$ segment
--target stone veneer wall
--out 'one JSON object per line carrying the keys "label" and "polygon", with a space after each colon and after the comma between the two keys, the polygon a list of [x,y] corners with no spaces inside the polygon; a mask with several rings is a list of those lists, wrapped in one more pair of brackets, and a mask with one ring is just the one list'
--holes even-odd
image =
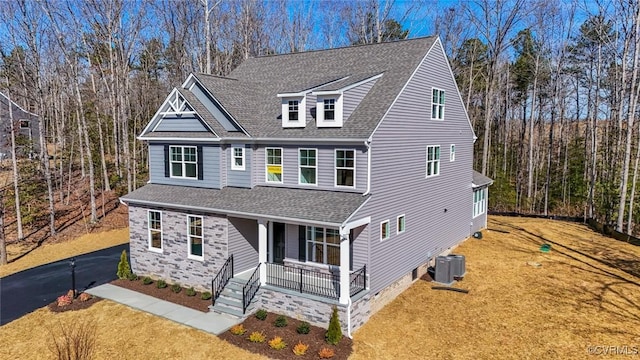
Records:
{"label": "stone veneer wall", "polygon": [[[148,208],[129,205],[130,253],[132,271],[138,275],[164,279],[171,283],[176,282],[184,286],[191,286],[200,290],[210,291],[211,281],[225,261],[228,256],[228,241],[227,233],[228,221],[226,217],[209,214],[180,212],[168,209],[149,209],[162,211],[163,249],[162,254],[149,250],[148,237]],[[189,259],[187,255],[187,215],[203,215],[203,261]]]}
{"label": "stone veneer wall", "polygon": [[[264,309],[274,313],[282,314],[296,319],[306,321],[313,325],[324,328],[328,328],[333,306],[337,307],[342,330],[345,337],[348,333],[347,310],[347,306],[339,303],[330,299],[324,299],[320,297],[307,295],[301,296],[301,295],[286,289],[278,289],[268,286],[263,286],[256,296],[257,302],[254,309]],[[371,314],[370,309],[370,302],[371,296],[366,294],[351,304],[351,331],[352,333],[367,322]]]}

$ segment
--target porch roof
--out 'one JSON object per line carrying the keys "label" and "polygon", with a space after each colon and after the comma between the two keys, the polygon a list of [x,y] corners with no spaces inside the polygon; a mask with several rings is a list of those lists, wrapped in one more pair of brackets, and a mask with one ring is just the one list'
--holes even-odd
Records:
{"label": "porch roof", "polygon": [[254,218],[264,218],[287,221],[310,222],[330,226],[341,226],[369,197],[358,193],[337,192],[329,191],[258,186],[251,189],[243,188],[226,187],[222,189],[213,189],[157,184],[148,184],[120,198],[122,202],[156,207],[164,207],[207,212]]}
{"label": "porch roof", "polygon": [[473,175],[472,184],[474,188],[492,185],[494,180],[474,170]]}

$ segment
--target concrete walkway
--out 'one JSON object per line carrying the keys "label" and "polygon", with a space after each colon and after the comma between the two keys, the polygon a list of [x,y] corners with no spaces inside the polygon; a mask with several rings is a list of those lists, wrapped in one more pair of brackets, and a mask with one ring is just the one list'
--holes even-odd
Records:
{"label": "concrete walkway", "polygon": [[228,316],[218,314],[211,312],[204,313],[187,307],[162,300],[124,288],[109,284],[106,284],[85,290],[89,294],[123,304],[136,309],[140,310],[207,332],[217,335],[222,333],[231,327],[241,322],[241,320]]}

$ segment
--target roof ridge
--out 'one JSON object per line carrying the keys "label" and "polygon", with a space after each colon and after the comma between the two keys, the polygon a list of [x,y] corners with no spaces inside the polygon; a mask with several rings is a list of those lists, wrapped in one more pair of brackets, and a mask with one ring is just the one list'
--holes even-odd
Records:
{"label": "roof ridge", "polygon": [[251,56],[244,61],[250,60],[266,58],[301,54],[308,53],[313,53],[318,52],[339,50],[346,49],[367,47],[380,46],[399,43],[404,42],[410,42],[414,41],[430,39],[436,37],[436,35],[431,35],[427,36],[424,36],[413,38],[400,39],[391,41],[387,41],[378,43],[355,44],[342,46],[323,49],[315,49],[303,51],[285,53],[275,54],[268,54],[256,56]]}
{"label": "roof ridge", "polygon": [[202,73],[197,73],[194,75],[199,76],[214,78],[226,80],[230,80],[239,81],[239,79],[235,78],[210,74]]}

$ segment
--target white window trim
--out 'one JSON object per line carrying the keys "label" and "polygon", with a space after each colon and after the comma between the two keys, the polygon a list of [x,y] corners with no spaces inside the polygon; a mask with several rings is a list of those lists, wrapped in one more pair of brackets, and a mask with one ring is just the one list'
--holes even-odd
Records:
{"label": "white window trim", "polygon": [[[235,170],[244,171],[245,169],[245,156],[246,150],[244,147],[238,146],[232,146],[231,149],[231,170]],[[236,149],[240,149],[242,153],[241,154],[242,166],[238,166],[235,161],[236,159],[235,151]]]}
{"label": "white window trim", "polygon": [[455,144],[451,144],[450,147],[450,162],[454,162],[455,160]]}
{"label": "white window trim", "polygon": [[[203,216],[195,215],[187,215],[186,225],[187,225],[186,233],[187,237],[187,258],[193,260],[204,261],[204,220]],[[190,218],[198,218],[201,220],[202,234],[201,238],[202,242],[202,256],[195,255],[191,254],[191,243],[190,224]]]}
{"label": "white window trim", "polygon": [[[343,98],[342,93],[338,92],[334,94],[318,95],[316,102],[316,119],[317,127],[321,128],[326,127],[343,127]],[[334,120],[324,120],[324,99],[335,99],[334,108]]]}
{"label": "white window trim", "polygon": [[[281,96],[282,120],[282,127],[287,128],[298,128],[306,126],[306,96]],[[298,120],[289,120],[289,101],[298,101]]]}
{"label": "white window trim", "polygon": [[[163,232],[162,211],[158,210],[147,210],[147,220],[148,250],[153,252],[162,253],[163,253]],[[151,212],[155,212],[160,214],[160,248],[156,248],[151,246],[152,242],[151,232],[152,230],[150,225],[151,223],[150,218],[150,214]],[[155,230],[157,229],[152,229]]]}
{"label": "white window trim", "polygon": [[[430,101],[431,107],[429,108],[431,121],[432,120],[434,120],[443,121],[445,116],[446,95],[446,93],[444,89],[443,89],[432,87],[430,95],[431,99]],[[445,103],[442,104],[433,102],[433,91],[436,90],[445,94]],[[441,118],[437,117],[433,118],[433,107],[434,105],[441,106],[442,108],[442,116]]]}
{"label": "white window trim", "polygon": [[[355,189],[357,184],[356,179],[356,163],[357,155],[355,149],[335,149],[334,154],[334,188],[342,188]],[[338,179],[337,173],[339,169],[352,169],[347,167],[337,167],[337,151],[353,151],[353,186],[339,185],[337,183],[337,177]]]}
{"label": "white window trim", "polygon": [[[298,183],[299,185],[308,186],[318,186],[318,149],[316,148],[298,148]],[[311,150],[315,151],[315,166],[304,166],[300,164],[301,158],[301,154],[299,153],[303,150],[307,150],[307,151]],[[316,170],[315,175],[315,183],[305,183],[301,182],[302,173],[302,169],[303,167],[308,168],[313,168]]]}
{"label": "white window trim", "polygon": [[[379,229],[380,231],[380,241],[384,241],[389,239],[390,237],[390,224],[388,219],[383,221],[382,222],[381,220]],[[382,225],[386,224],[387,230],[387,236],[385,237],[383,237]]]}
{"label": "white window trim", "polygon": [[[265,183],[276,184],[282,184],[284,181],[284,152],[283,148],[271,147],[266,147],[265,150]],[[275,149],[275,150],[279,149],[281,154],[281,165],[280,163],[281,169],[281,179],[278,183],[278,181],[270,181],[268,177],[268,165],[269,167],[268,158],[268,150],[271,149]]]}
{"label": "white window trim", "polygon": [[[400,214],[402,215],[398,215],[396,221],[397,230],[397,234],[401,234],[405,232],[406,230],[406,218],[405,214]],[[399,223],[400,218],[403,218],[404,225],[404,229],[400,230]]]}
{"label": "white window trim", "polygon": [[[481,215],[485,214],[486,210],[486,190],[487,189],[483,188],[482,189],[474,190],[473,195],[473,217],[474,219]],[[482,195],[482,200],[477,202],[475,198],[475,193],[481,193]]]}
{"label": "white window trim", "polygon": [[[429,151],[429,148],[436,148],[440,149],[440,145],[428,145],[427,147],[426,145],[425,160],[425,174],[426,178],[430,178],[432,177],[439,176],[440,174],[441,162],[440,155],[440,151],[438,151],[438,158],[434,160],[429,160],[428,155]],[[438,165],[437,170],[438,171],[431,174],[428,173],[429,165],[430,161],[432,163],[437,163]]]}
{"label": "white window trim", "polygon": [[[339,230],[334,228],[329,228],[314,226],[305,226],[305,262],[309,264],[319,265],[329,267],[337,267],[340,265],[328,264],[328,248],[333,247],[338,249],[338,255],[340,251],[340,244],[335,245],[327,243],[327,230],[335,230],[338,232],[338,236],[340,236]],[[309,243],[318,244],[323,244],[323,262],[321,263],[315,261],[309,260],[309,252],[308,254]],[[313,228],[312,233],[315,234],[315,229],[320,228],[323,230],[323,236],[322,241],[312,240],[308,238],[309,228]]]}
{"label": "white window trim", "polygon": [[[172,145],[169,145],[169,162],[170,178],[184,179],[191,180],[198,180],[198,153],[197,146]],[[172,148],[181,148],[182,159],[180,162],[182,166],[182,176],[177,176],[173,174],[173,166],[174,161],[172,159]],[[195,162],[185,162],[184,149],[191,148],[195,149],[195,154],[196,158]],[[186,163],[192,164],[190,163],[195,163],[195,177],[190,177],[186,176]]]}

